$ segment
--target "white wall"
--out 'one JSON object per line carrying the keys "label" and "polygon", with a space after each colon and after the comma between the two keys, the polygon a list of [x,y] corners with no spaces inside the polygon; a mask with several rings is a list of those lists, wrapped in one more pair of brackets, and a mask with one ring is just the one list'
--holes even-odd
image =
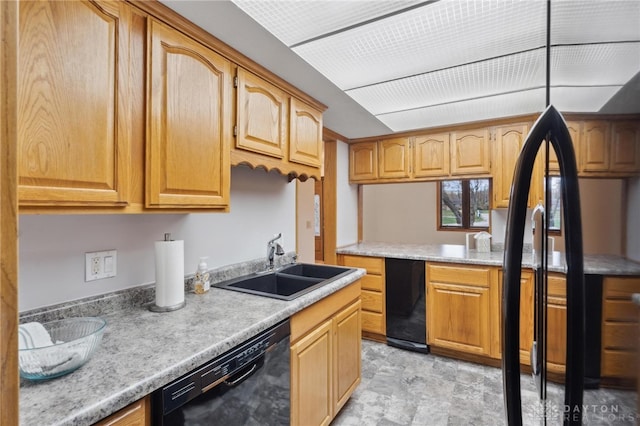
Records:
{"label": "white wall", "polygon": [[347,144],[338,140],[337,145],[337,225],[336,246],[341,247],[358,242],[358,192],[357,185],[353,185],[349,183],[349,148]]}
{"label": "white wall", "polygon": [[[449,244],[465,244],[465,233],[456,231],[437,231],[437,184],[433,182],[364,185],[363,214],[363,238],[367,241]],[[640,206],[640,185],[637,180],[633,182],[633,194],[629,198],[629,213],[624,212],[624,198],[625,182],[620,179],[580,179],[580,189],[584,250],[588,254],[605,254],[624,255],[623,246],[625,229],[630,250],[640,256],[639,228]],[[507,209],[492,210],[491,222],[493,243],[503,243],[506,227]],[[531,242],[531,222],[527,219],[524,240],[526,244]],[[563,250],[564,244],[560,237],[556,237],[555,250]],[[626,213],[627,224],[624,219]]]}
{"label": "white wall", "polygon": [[[155,281],[154,257],[154,241],[162,239],[165,232],[171,232],[172,238],[185,241],[185,275],[194,274],[199,257],[208,255],[208,266],[216,267],[266,256],[266,242],[276,233],[283,232],[285,252],[296,251],[295,208],[296,184],[287,182],[287,177],[273,172],[267,173],[260,169],[252,170],[246,167],[233,167],[231,182],[231,204],[229,213],[102,215],[21,215],[19,221],[19,309],[22,311],[153,282]],[[84,283],[84,252],[117,249],[117,277]]]}
{"label": "white wall", "polygon": [[626,238],[626,254],[628,258],[640,262],[640,178],[628,179],[627,196],[626,229],[627,229]]}

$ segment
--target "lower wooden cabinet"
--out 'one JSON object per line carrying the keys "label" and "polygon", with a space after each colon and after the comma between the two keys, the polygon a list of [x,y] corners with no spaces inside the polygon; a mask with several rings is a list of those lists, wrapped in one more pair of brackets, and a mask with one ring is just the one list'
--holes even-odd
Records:
{"label": "lower wooden cabinet", "polygon": [[150,408],[149,395],[135,402],[95,424],[97,426],[147,426],[151,424]]}
{"label": "lower wooden cabinet", "polygon": [[611,277],[604,277],[603,284],[602,338],[601,348],[601,374],[602,378],[627,379],[635,379],[637,375],[638,316],[637,309],[630,298],[633,293],[640,293],[640,277]]}
{"label": "lower wooden cabinet", "polygon": [[361,381],[361,348],[360,285],[359,281],[296,314],[291,319],[291,425],[329,425]]}
{"label": "lower wooden cabinet", "polygon": [[362,293],[362,328],[363,336],[382,341],[386,340],[386,317],[385,294],[385,259],[380,257],[375,257],[348,255],[342,254],[338,256],[338,264],[345,266],[365,269],[368,273],[361,279]]}
{"label": "lower wooden cabinet", "polygon": [[499,312],[494,312],[496,304],[491,302],[498,299],[497,269],[492,267],[449,264],[441,264],[427,263],[426,271],[427,291],[427,341],[430,345],[476,355],[498,357],[499,347],[492,342],[498,342],[497,337],[499,322],[491,319],[498,318]]}

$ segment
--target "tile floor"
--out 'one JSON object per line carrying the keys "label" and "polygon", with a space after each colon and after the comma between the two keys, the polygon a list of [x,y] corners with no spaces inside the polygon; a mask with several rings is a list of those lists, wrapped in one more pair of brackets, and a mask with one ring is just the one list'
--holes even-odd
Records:
{"label": "tile floor", "polygon": [[[388,346],[384,344],[363,340],[362,383],[331,425],[336,426],[396,426],[485,425],[492,426],[505,424],[502,388],[502,374],[500,369],[451,359],[443,357],[412,352]],[[637,396],[635,392],[606,389],[585,390],[584,401],[586,407],[583,425],[636,425]],[[531,378],[527,375],[522,375],[523,421],[524,425],[542,425],[544,416]],[[563,401],[564,389],[556,384],[548,384],[547,425],[562,425],[562,415],[558,408]]]}

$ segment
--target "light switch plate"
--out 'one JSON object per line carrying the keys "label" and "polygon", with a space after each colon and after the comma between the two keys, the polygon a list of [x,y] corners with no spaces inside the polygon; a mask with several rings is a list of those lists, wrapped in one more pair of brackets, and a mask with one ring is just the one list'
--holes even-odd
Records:
{"label": "light switch plate", "polygon": [[113,277],[115,277],[117,272],[117,250],[107,250],[109,251],[91,252],[85,253],[85,282],[88,282]]}

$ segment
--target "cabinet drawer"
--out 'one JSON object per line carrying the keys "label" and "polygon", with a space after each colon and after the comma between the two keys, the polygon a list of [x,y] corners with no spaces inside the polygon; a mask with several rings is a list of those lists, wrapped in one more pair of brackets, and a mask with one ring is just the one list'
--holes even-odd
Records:
{"label": "cabinet drawer", "polygon": [[553,296],[566,298],[566,279],[564,276],[560,276],[548,275],[548,295]]}
{"label": "cabinet drawer", "polygon": [[383,313],[383,301],[382,294],[379,292],[370,291],[366,290],[362,290],[361,295],[362,305],[362,309],[368,311],[380,313]]}
{"label": "cabinet drawer", "polygon": [[638,307],[633,304],[629,296],[628,300],[619,299],[617,300],[605,300],[603,306],[603,320],[629,322],[637,322],[638,318]]}
{"label": "cabinet drawer", "polygon": [[368,274],[373,274],[382,275],[384,266],[384,259],[375,257],[358,256],[348,255],[343,255],[343,262],[345,266],[356,267],[366,269]]}
{"label": "cabinet drawer", "polygon": [[602,337],[602,347],[610,349],[625,349],[635,351],[638,344],[638,325],[635,323],[612,323],[606,322],[603,324]]}
{"label": "cabinet drawer", "polygon": [[475,286],[489,287],[491,281],[490,276],[491,272],[490,268],[480,267],[471,267],[458,265],[452,266],[444,266],[429,264],[427,267],[427,282],[444,283],[465,284]]}
{"label": "cabinet drawer", "polygon": [[386,333],[386,327],[383,314],[377,313],[362,310],[362,330],[365,331],[376,333],[383,335]]}
{"label": "cabinet drawer", "polygon": [[631,294],[636,293],[640,293],[640,277],[605,277],[604,282],[604,295],[605,299],[623,299],[630,300]]}
{"label": "cabinet drawer", "polygon": [[365,275],[361,280],[362,289],[373,291],[382,292],[384,287],[383,280],[382,276],[378,275]]}
{"label": "cabinet drawer", "polygon": [[605,349],[603,352],[601,368],[601,375],[605,377],[635,378],[637,373],[636,369],[637,361],[635,352],[620,350],[613,350]]}

